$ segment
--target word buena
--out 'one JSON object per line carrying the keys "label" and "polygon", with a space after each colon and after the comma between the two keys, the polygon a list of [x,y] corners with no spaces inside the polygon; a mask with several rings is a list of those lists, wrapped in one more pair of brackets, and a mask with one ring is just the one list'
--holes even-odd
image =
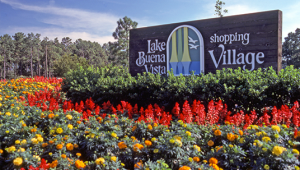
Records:
{"label": "word buena", "polygon": [[232,42],[237,41],[241,41],[243,45],[245,45],[249,44],[249,41],[250,33],[238,34],[237,32],[234,34],[227,34],[218,36],[217,34],[214,34],[214,36],[211,36],[210,39],[210,43],[222,43],[227,44],[229,41],[229,44],[232,44]]}
{"label": "word buena", "polygon": [[254,70],[255,66],[255,63],[261,64],[265,62],[261,60],[261,59],[265,57],[263,52],[259,52],[256,54],[252,52],[248,52],[247,54],[241,53],[240,53],[236,55],[236,49],[231,49],[225,50],[225,46],[222,44],[221,43],[218,47],[222,49],[222,51],[221,53],[218,61],[216,61],[216,59],[214,55],[214,50],[210,50],[208,51],[211,57],[216,68],[218,68],[219,65],[222,58],[223,58],[222,66],[223,65],[230,65],[243,64],[243,68],[245,71],[247,63],[248,64],[251,65],[251,69],[249,69],[250,71]]}
{"label": "word buena", "polygon": [[[148,44],[147,43],[148,50],[147,48],[147,53],[146,55],[144,51],[139,51],[138,54],[139,57],[136,60],[136,65],[140,67],[144,66],[146,71],[146,72],[150,72],[154,74],[158,74],[156,73],[162,74],[166,74],[166,67],[164,64],[166,61],[166,55],[164,54],[156,54],[154,53],[159,53],[164,51],[166,50],[165,45],[166,47],[166,43],[164,42],[159,42],[158,39],[155,39],[155,42],[151,42],[151,40],[147,40]],[[153,66],[154,63],[161,63],[164,65],[157,65]],[[150,64],[149,66],[147,65]]]}

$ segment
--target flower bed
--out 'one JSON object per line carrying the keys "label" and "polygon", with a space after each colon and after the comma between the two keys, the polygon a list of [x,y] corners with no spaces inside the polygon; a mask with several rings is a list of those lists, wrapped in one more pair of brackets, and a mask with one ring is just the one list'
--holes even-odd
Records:
{"label": "flower bed", "polygon": [[245,114],[241,111],[233,115],[226,110],[226,106],[221,102],[210,102],[207,108],[196,100],[191,106],[186,102],[181,109],[177,104],[171,113],[167,113],[161,108],[156,105],[150,105],[146,108],[140,108],[136,105],[132,106],[125,101],[114,107],[108,101],[99,107],[91,100],[74,104],[69,101],[63,101],[60,90],[60,80],[40,77],[31,79],[20,79],[0,82],[1,89],[0,106],[0,168],[6,169],[118,169],[209,169],[299,169],[298,146],[300,135],[298,131],[299,121],[299,107],[296,102],[293,107],[283,106],[279,109],[265,110],[263,117],[258,118],[254,111],[249,114]]}

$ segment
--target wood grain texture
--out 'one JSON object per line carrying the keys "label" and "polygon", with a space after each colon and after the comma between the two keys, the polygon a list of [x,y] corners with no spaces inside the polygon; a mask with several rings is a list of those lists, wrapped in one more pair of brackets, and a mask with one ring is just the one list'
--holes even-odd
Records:
{"label": "wood grain texture", "polygon": [[[221,52],[221,48],[217,47],[221,44],[224,44],[226,50],[235,49],[237,54],[242,53],[246,54],[250,52],[253,53],[263,52],[265,56],[263,64],[256,64],[254,69],[262,68],[266,68],[272,65],[274,70],[281,71],[282,45],[282,12],[279,10],[270,11],[248,14],[201,20],[169,24],[135,29],[130,30],[130,56],[129,60],[130,72],[133,76],[146,71],[144,67],[140,67],[135,64],[138,57],[138,52],[144,51],[147,56],[148,44],[147,40],[151,40],[152,43],[157,39],[158,41],[167,43],[168,38],[173,30],[177,27],[183,25],[189,25],[197,28],[203,37],[204,43],[204,53],[205,73],[216,73],[216,68],[208,51],[213,49],[217,61],[219,59]],[[236,33],[241,34],[248,33],[250,34],[249,43],[248,45],[244,45],[239,41],[232,42],[232,44],[216,43],[210,43],[210,37],[217,33],[218,36],[228,34],[234,34]],[[234,65],[219,65],[218,70],[225,68],[234,68],[243,67],[243,64],[239,65]],[[153,66],[166,66],[167,61],[163,63],[153,63]],[[162,54],[167,55],[165,49],[164,51],[154,53],[157,54]],[[249,70],[249,64],[245,67]]]}

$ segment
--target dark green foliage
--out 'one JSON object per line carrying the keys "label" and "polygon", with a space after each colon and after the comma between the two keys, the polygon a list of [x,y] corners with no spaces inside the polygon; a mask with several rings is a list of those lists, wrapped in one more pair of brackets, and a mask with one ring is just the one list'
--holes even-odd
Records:
{"label": "dark green foliage", "polygon": [[84,68],[88,68],[89,66],[88,62],[85,58],[81,57],[79,57],[75,54],[74,56],[69,55],[65,53],[65,54],[56,61],[55,60],[54,67],[54,73],[55,77],[62,77],[63,75],[71,70],[75,69],[81,66]]}
{"label": "dark green foliage", "polygon": [[166,108],[169,113],[177,101],[181,106],[186,99],[191,103],[194,99],[199,100],[206,104],[211,100],[223,100],[227,105],[229,110],[237,110],[241,109],[245,111],[250,111],[254,109],[258,110],[267,106],[275,106],[279,107],[284,104],[289,105],[300,98],[300,69],[295,69],[291,65],[277,74],[276,71],[270,68],[264,70],[260,69],[252,71],[244,71],[240,68],[235,70],[229,69],[218,70],[215,74],[210,73],[205,75],[175,76],[170,72],[168,77],[164,76],[156,75],[149,73],[138,74],[136,77],[132,77],[125,68],[108,66],[100,69],[90,68],[86,69],[82,68],[68,72],[64,81],[63,90],[67,92],[67,97],[76,102],[83,101],[91,97],[96,103],[101,104],[109,100],[112,104],[119,104],[121,100],[127,101],[132,104],[137,104],[144,107],[155,103]]}

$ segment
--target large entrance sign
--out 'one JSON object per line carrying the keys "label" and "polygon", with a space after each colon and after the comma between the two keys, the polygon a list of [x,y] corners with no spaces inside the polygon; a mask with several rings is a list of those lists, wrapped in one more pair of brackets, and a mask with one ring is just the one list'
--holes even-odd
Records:
{"label": "large entrance sign", "polygon": [[225,68],[231,68],[235,69],[239,67],[250,70],[261,68],[266,68],[271,66],[278,71],[281,71],[282,32],[282,12],[278,10],[271,11],[209,19],[149,27],[134,29],[130,30],[130,56],[129,60],[130,72],[134,77],[137,73],[148,72],[156,74],[167,74],[167,72],[172,70],[175,75],[188,75],[193,72],[196,74],[213,72],[214,73],[218,70]]}

